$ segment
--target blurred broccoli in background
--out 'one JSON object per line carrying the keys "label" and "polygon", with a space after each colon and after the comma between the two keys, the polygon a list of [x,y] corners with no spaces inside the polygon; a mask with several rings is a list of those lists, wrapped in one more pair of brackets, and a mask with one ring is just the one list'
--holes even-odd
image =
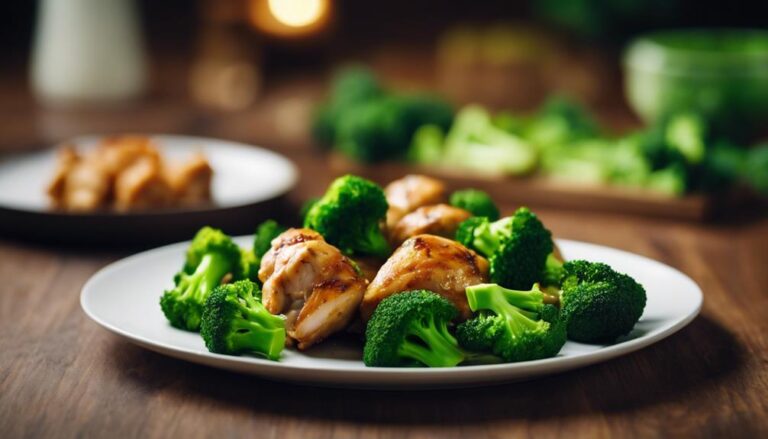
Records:
{"label": "blurred broccoli in background", "polygon": [[453,110],[449,104],[437,97],[426,95],[397,95],[384,90],[370,71],[364,69],[356,68],[340,72],[335,78],[329,100],[317,110],[312,128],[313,137],[321,144],[339,149],[344,154],[358,161],[369,163],[400,157],[405,153],[415,132],[420,126],[430,124],[445,129],[450,126],[453,118]]}
{"label": "blurred broccoli in background", "polygon": [[408,156],[413,161],[420,164],[454,167],[488,174],[511,175],[519,175],[529,173],[535,169],[537,158],[536,150],[523,139],[496,126],[487,110],[479,106],[467,106],[458,113],[450,130],[446,132],[437,130],[435,126],[422,126],[414,136]]}
{"label": "blurred broccoli in background", "polygon": [[483,191],[475,189],[464,189],[452,193],[449,200],[451,205],[457,207],[467,210],[475,216],[485,217],[492,221],[498,220],[500,216],[499,210],[490,195]]}
{"label": "blurred broccoli in background", "polygon": [[528,122],[523,128],[521,135],[535,146],[542,147],[565,144],[580,140],[594,138],[601,134],[597,123],[583,106],[564,96],[553,96],[546,101],[540,109]]}
{"label": "blurred broccoli in background", "polygon": [[[392,159],[405,159],[414,164],[443,168],[462,169],[481,175],[527,175],[536,173],[547,178],[577,184],[614,186],[638,189],[670,197],[678,197],[690,193],[720,193],[741,186],[751,187],[756,193],[768,194],[767,146],[751,150],[718,134],[718,130],[702,115],[691,112],[670,113],[652,125],[617,137],[607,136],[587,109],[566,96],[553,96],[531,115],[523,115],[501,112],[495,115],[479,105],[469,105],[459,110],[455,116],[451,107],[439,98],[423,95],[398,95],[384,90],[370,71],[358,68],[343,71],[336,77],[329,100],[318,111],[313,128],[314,137],[321,143],[332,147],[356,161],[369,163]],[[477,215],[475,204],[463,206]]]}
{"label": "blurred broccoli in background", "polygon": [[331,93],[328,101],[317,108],[312,129],[313,137],[323,145],[331,146],[335,139],[337,122],[341,120],[344,112],[349,108],[357,104],[366,102],[375,99],[383,94],[380,84],[369,70],[357,67],[344,70],[336,75],[333,80]]}
{"label": "blurred broccoli in background", "polygon": [[745,163],[743,172],[744,178],[754,190],[768,197],[768,144],[764,144],[757,146],[750,150],[747,159]]}

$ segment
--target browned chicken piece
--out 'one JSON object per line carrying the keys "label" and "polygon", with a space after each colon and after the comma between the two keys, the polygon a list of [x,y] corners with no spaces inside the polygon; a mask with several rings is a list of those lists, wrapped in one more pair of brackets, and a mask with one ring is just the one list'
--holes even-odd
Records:
{"label": "browned chicken piece", "polygon": [[453,238],[460,223],[472,216],[471,213],[463,209],[444,204],[436,204],[438,205],[424,206],[420,207],[400,219],[394,227],[389,230],[389,241],[395,248],[409,238],[421,234],[430,234],[449,238]]}
{"label": "browned chicken piece", "polygon": [[65,180],[62,199],[64,208],[71,211],[88,211],[103,208],[109,200],[110,196],[111,180],[110,174],[102,167],[91,159],[78,160],[72,167],[68,173]]}
{"label": "browned chicken piece", "polygon": [[272,248],[263,256],[258,277],[263,283],[262,294],[264,306],[273,314],[285,314],[287,318],[287,332],[290,338],[296,341],[299,349],[304,350],[346,327],[355,315],[368,283],[357,271],[349,259],[315,232],[308,229],[290,229],[272,240]]}
{"label": "browned chicken piece", "polygon": [[160,171],[159,163],[150,157],[144,157],[139,159],[117,175],[114,186],[115,196],[115,208],[122,211],[137,209],[144,209],[168,206],[172,199],[173,193],[171,188]]}
{"label": "browned chicken piece", "polygon": [[164,171],[165,177],[170,185],[178,202],[183,205],[191,205],[198,204],[211,199],[211,182],[213,171],[204,155],[197,153],[184,162],[169,164]]}
{"label": "browned chicken piece", "polygon": [[404,242],[384,264],[366,290],[360,309],[363,320],[367,321],[380,302],[390,295],[406,291],[421,289],[429,290],[441,295],[452,302],[458,309],[462,319],[470,318],[471,314],[464,289],[468,286],[488,282],[488,262],[482,257],[454,240],[426,234],[413,237]]}
{"label": "browned chicken piece", "polygon": [[408,175],[400,179],[395,180],[388,184],[384,190],[389,207],[386,219],[387,229],[394,227],[401,218],[405,215],[419,207],[427,205],[440,203],[445,200],[445,186],[441,181],[422,175]]}
{"label": "browned chicken piece", "polygon": [[104,139],[99,145],[94,152],[95,157],[107,171],[114,175],[118,174],[132,165],[136,161],[149,158],[160,164],[161,159],[158,151],[155,146],[149,138],[142,136],[115,136]]}
{"label": "browned chicken piece", "polygon": [[54,172],[54,175],[47,188],[48,195],[54,207],[58,208],[62,208],[66,207],[64,198],[65,194],[67,176],[72,170],[79,159],[79,157],[73,145],[65,145],[58,151],[57,166]]}

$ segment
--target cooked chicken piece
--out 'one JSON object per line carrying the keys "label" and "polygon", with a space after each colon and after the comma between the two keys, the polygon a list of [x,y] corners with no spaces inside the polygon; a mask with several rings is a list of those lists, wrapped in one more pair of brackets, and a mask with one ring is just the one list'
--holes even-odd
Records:
{"label": "cooked chicken piece", "polygon": [[471,213],[463,209],[458,208],[445,204],[436,204],[438,205],[424,206],[420,207],[401,218],[393,228],[389,230],[389,241],[395,248],[409,238],[421,234],[430,234],[449,238],[453,238],[457,229],[459,224],[470,217]]}
{"label": "cooked chicken piece", "polygon": [[488,262],[482,257],[453,240],[426,234],[413,237],[404,242],[387,261],[367,288],[360,308],[362,318],[367,322],[380,301],[393,294],[411,290],[426,289],[441,295],[455,304],[464,320],[472,315],[466,300],[465,287],[488,281]]}
{"label": "cooked chicken piece", "polygon": [[64,184],[64,194],[62,198],[64,208],[73,211],[86,211],[98,209],[104,207],[110,196],[111,178],[110,174],[98,163],[91,159],[80,160],[72,166],[66,177]]}
{"label": "cooked chicken piece", "polygon": [[121,172],[129,167],[138,160],[148,158],[155,161],[159,164],[161,159],[158,151],[150,139],[143,136],[115,136],[104,139],[99,145],[94,152],[95,157],[107,171],[115,175]]}
{"label": "cooked chicken piece", "polygon": [[287,318],[287,331],[290,338],[298,342],[298,348],[304,350],[328,336],[345,328],[355,315],[368,283],[356,270],[351,261],[314,231],[307,229],[290,229],[272,240],[272,248],[263,256],[258,277],[263,283],[262,294],[264,306],[273,314],[284,313]]}
{"label": "cooked chicken piece", "polygon": [[422,206],[439,203],[445,201],[445,186],[441,181],[422,175],[409,175],[389,183],[384,190],[389,207],[386,220],[387,229],[393,228],[402,217],[417,208]]}
{"label": "cooked chicken piece", "polygon": [[211,196],[210,188],[213,171],[204,155],[197,153],[184,162],[171,164],[167,166],[164,170],[165,177],[173,190],[178,202],[183,205],[192,205],[201,203],[210,200]]}
{"label": "cooked chicken piece", "polygon": [[161,173],[159,163],[150,157],[141,157],[126,169],[119,173],[115,179],[115,207],[119,210],[124,211],[134,209],[143,209],[168,206],[172,199],[173,193],[171,188]]}
{"label": "cooked chicken piece", "polygon": [[47,188],[47,192],[54,207],[59,208],[66,208],[64,199],[67,176],[78,161],[79,157],[73,145],[65,145],[59,150],[58,155],[57,167],[54,172],[54,175]]}

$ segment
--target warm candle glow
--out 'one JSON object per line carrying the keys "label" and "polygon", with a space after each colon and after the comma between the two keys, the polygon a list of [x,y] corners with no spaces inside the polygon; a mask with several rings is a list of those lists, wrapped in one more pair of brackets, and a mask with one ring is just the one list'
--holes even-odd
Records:
{"label": "warm candle glow", "polygon": [[270,34],[285,37],[300,37],[315,34],[327,26],[332,6],[330,0],[249,0],[249,19],[258,28]]}
{"label": "warm candle glow", "polygon": [[324,0],[268,0],[269,9],[273,16],[280,22],[286,25],[294,27],[300,27],[307,26],[317,21],[323,14],[326,4]]}

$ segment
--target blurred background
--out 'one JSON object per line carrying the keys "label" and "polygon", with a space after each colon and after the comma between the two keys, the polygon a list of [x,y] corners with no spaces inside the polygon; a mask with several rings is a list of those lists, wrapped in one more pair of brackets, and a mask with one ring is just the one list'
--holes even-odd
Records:
{"label": "blurred background", "polygon": [[[243,141],[276,150],[297,161],[304,172],[313,166],[331,169],[336,174],[352,170],[379,180],[416,169],[458,170],[460,177],[492,179],[528,178],[622,188],[634,200],[646,193],[673,199],[735,192],[752,196],[768,192],[768,150],[760,146],[765,137],[768,108],[768,41],[761,1],[631,0],[428,1],[258,0],[139,1],[123,0],[44,0],[36,2],[4,2],[1,9],[0,148],[5,152],[39,148],[85,133],[183,133]],[[404,103],[388,97],[428,96],[430,102]],[[435,105],[451,107],[444,121],[435,115]],[[546,186],[542,196],[557,198],[558,186]],[[360,89],[375,90],[376,98],[358,98]],[[381,171],[383,164],[399,163],[397,170]],[[704,207],[697,205],[694,217],[702,216]],[[672,204],[671,212],[689,205]]]}

